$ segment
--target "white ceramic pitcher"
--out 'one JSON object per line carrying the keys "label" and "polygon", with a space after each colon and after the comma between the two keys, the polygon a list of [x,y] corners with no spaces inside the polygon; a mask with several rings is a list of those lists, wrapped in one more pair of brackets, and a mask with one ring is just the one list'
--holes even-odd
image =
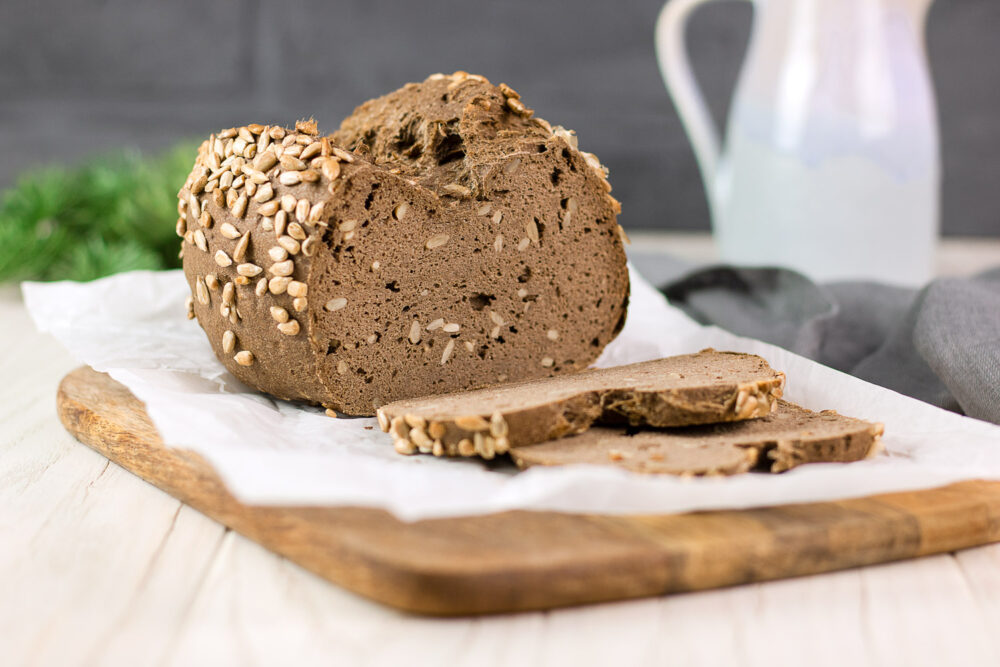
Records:
{"label": "white ceramic pitcher", "polygon": [[705,186],[720,254],[725,261],[743,264],[791,266],[817,279],[870,278],[901,284],[919,284],[929,279],[938,235],[940,164],[934,96],[924,46],[924,22],[931,0],[753,0],[754,20],[749,47],[731,106],[724,149],[693,76],[684,45],[685,22],[693,10],[710,0],[670,0],[661,11],[656,27],[656,46],[661,72],[693,146]]}

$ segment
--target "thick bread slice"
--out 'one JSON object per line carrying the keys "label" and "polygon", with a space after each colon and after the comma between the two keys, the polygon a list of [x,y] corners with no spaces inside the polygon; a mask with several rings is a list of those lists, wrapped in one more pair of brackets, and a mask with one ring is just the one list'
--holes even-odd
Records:
{"label": "thick bread slice", "polygon": [[785,377],[757,355],[708,350],[702,352],[606,369],[593,369],[570,376],[503,385],[487,389],[400,401],[383,406],[378,412],[379,425],[393,436],[397,451],[404,454],[420,452],[438,455],[482,456],[487,459],[513,448],[583,432],[596,421],[665,427],[743,420],[768,415],[782,394]]}
{"label": "thick bread slice", "polygon": [[777,411],[763,418],[735,423],[705,425],[666,430],[642,430],[633,433],[623,428],[595,427],[579,435],[511,450],[511,456],[519,467],[583,464],[611,465],[637,472],[682,475],[731,475],[745,472],[755,467],[774,472],[782,472],[804,463],[857,461],[874,454],[883,431],[882,425],[839,415],[833,411],[814,412],[785,401],[780,401]]}
{"label": "thick bread slice", "polygon": [[395,400],[577,372],[591,364],[624,324],[629,287],[622,237],[615,218],[619,210],[597,158],[577,150],[574,134],[533,117],[512,89],[464,72],[449,76],[437,75],[360,106],[333,137],[320,136],[314,122],[300,122],[294,130],[255,124],[223,131],[203,143],[191,174],[180,192],[178,233],[183,236],[184,269],[192,293],[189,314],[197,318],[223,364],[243,382],[281,398],[306,400],[350,414],[372,415],[379,406]]}

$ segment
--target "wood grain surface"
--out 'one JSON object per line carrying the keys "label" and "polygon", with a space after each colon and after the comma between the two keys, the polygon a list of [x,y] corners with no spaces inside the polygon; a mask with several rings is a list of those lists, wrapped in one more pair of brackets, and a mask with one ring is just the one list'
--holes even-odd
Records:
{"label": "wood grain surface", "polygon": [[146,481],[271,550],[349,590],[402,610],[431,615],[481,614],[540,609],[719,587],[809,574],[944,552],[1000,540],[1000,482],[970,481],[926,491],[889,494],[832,503],[814,503],[741,511],[703,512],[679,515],[614,517],[518,511],[486,516],[403,523],[382,510],[359,508],[284,508],[243,506],[230,496],[207,464],[193,453],[165,448],[139,402],[123,386],[87,367],[68,374],[59,387],[57,405],[61,421],[75,437]]}

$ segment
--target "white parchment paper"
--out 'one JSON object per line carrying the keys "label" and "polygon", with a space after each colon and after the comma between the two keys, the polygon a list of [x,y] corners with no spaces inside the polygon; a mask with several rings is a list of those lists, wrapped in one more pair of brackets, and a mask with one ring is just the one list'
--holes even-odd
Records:
{"label": "white parchment paper", "polygon": [[600,513],[674,512],[716,508],[733,508],[855,497],[880,492],[932,487],[966,478],[1000,478],[1000,427],[950,413],[852,377],[770,345],[697,324],[669,304],[633,270],[629,318],[622,334],[606,350],[597,364],[607,366],[696,351],[706,347],[760,354],[788,375],[786,398],[812,409],[835,409],[847,415],[885,423],[885,452],[872,460],[849,464],[810,464],[780,475],[750,474],[729,478],[690,479],[644,476],[599,466],[533,469],[519,473],[511,464],[397,455],[373,419],[330,419],[319,410],[265,397],[240,383],[218,363],[200,327],[184,317],[188,289],[180,271],[127,273],[88,283],[24,283],[25,302],[39,330],[53,334],[79,360],[125,384],[143,402],[166,444],[201,453],[216,469],[233,494],[247,504],[357,505],[385,508],[406,520],[493,512],[517,508]]}

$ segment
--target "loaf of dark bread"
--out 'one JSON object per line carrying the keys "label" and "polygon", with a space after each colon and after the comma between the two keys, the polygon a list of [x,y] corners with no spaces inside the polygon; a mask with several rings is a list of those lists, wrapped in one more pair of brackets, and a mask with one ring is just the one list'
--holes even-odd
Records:
{"label": "loaf of dark bread", "polygon": [[629,287],[616,201],[596,157],[578,150],[574,134],[533,117],[514,91],[478,76],[460,73],[436,75],[360,106],[333,136],[320,136],[314,122],[299,122],[294,130],[257,124],[223,131],[203,143],[192,172],[180,192],[178,232],[183,238],[183,265],[192,293],[189,314],[198,319],[222,363],[243,382],[281,398],[306,400],[349,414],[372,415],[379,406],[396,400],[580,371],[593,362],[624,324]]}
{"label": "loaf of dark bread", "polygon": [[573,376],[541,379],[452,394],[397,401],[384,406],[377,411],[380,427],[392,435],[396,450],[401,454],[432,453],[439,456],[478,456],[489,459],[519,447],[581,433],[597,422],[667,427],[745,420],[766,416],[776,407],[785,385],[785,374],[770,367],[766,360],[756,355],[706,349],[700,352],[610,368],[588,370]]}
{"label": "loaf of dark bread", "polygon": [[762,418],[745,421],[665,430],[646,429],[635,431],[613,428],[597,427],[575,436],[511,450],[511,456],[519,467],[583,464],[609,465],[637,472],[692,476],[737,474],[755,469],[781,473],[804,463],[857,461],[877,453],[883,425],[843,416],[833,411],[814,412],[785,401],[779,401],[775,412]]}

